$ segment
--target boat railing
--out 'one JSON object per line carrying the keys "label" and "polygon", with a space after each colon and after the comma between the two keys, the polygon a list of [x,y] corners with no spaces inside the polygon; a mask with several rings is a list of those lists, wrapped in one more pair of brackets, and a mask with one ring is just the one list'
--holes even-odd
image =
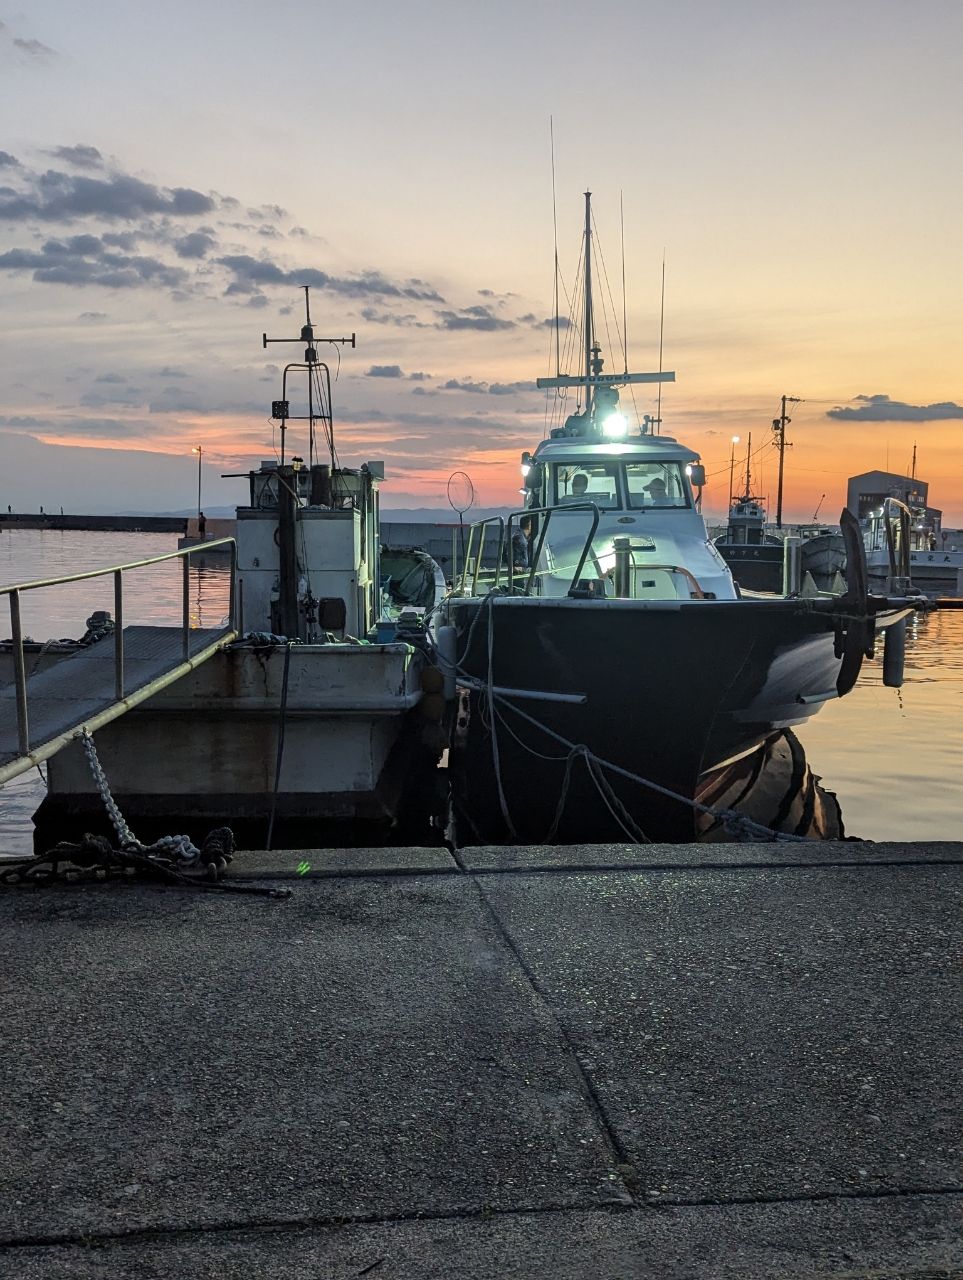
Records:
{"label": "boat railing", "polygon": [[[591,517],[590,527],[574,563],[569,594],[577,589],[599,525],[600,511],[596,504],[587,502],[523,509],[511,512],[506,520],[499,515],[474,523],[470,528],[462,588],[467,595],[476,595],[505,586],[513,594],[532,595],[540,575],[538,567],[541,562],[552,517],[558,513],[588,513]],[[516,536],[522,519],[537,518],[538,529],[529,542],[526,562],[522,564],[516,555]],[[498,526],[498,542],[494,566],[486,567],[483,561],[486,541],[490,526]],[[564,567],[554,564],[549,572],[557,576]]]}
{"label": "boat railing", "polygon": [[[514,595],[519,590],[516,580],[519,575],[522,579],[521,594],[528,596],[533,592],[553,515],[561,511],[565,513],[585,512],[591,514],[591,524],[577,559],[568,591],[569,595],[577,590],[586,561],[591,553],[601,514],[596,503],[586,502],[524,509],[510,513],[507,526],[507,586]],[[515,525],[525,519],[538,517],[538,530],[529,542],[527,565],[515,565]],[[559,566],[554,566],[552,571],[558,573]]]}
{"label": "boat railing", "polygon": [[[477,595],[480,588],[498,586],[505,541],[505,519],[501,516],[493,516],[473,523],[470,527],[467,546],[465,551],[461,587],[467,595]],[[498,539],[495,563],[490,584],[486,582],[486,574],[483,561],[487,536],[490,526],[498,526]]]}
{"label": "boat railing", "polygon": [[181,637],[180,651],[183,665],[193,656],[195,662],[200,655],[191,655],[191,637],[190,562],[192,554],[226,546],[230,547],[230,589],[227,623],[216,643],[237,630],[237,546],[234,537],[214,539],[172,552],[114,566],[0,587],[0,597],[8,596],[16,701],[19,750],[23,757],[31,753],[24,643],[21,615],[21,598],[24,593],[112,575],[114,586],[114,701],[121,704],[127,697],[124,663],[124,573],[179,558],[183,566]]}
{"label": "boat railing", "polygon": [[[888,554],[890,577],[908,577],[910,573],[910,542],[913,514],[911,508],[897,498],[891,496],[884,499],[879,516],[874,521],[872,550],[886,550]],[[880,526],[882,526],[883,546],[878,545]]]}

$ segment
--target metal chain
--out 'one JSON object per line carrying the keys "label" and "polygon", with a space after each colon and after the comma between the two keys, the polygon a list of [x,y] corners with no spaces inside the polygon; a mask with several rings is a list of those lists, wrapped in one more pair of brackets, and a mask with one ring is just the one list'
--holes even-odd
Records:
{"label": "metal chain", "polygon": [[[143,850],[146,846],[134,836],[111,793],[107,779],[99,759],[92,736],[84,728],[79,736],[95,783],[122,848]],[[195,863],[200,855],[200,851],[185,834],[162,837],[150,847],[159,853],[172,855],[186,866]]]}
{"label": "metal chain", "polygon": [[99,760],[92,736],[84,728],[79,736],[85,754],[94,780],[109,817],[122,847],[143,847],[140,841],[133,835],[112,795],[104,772]]}

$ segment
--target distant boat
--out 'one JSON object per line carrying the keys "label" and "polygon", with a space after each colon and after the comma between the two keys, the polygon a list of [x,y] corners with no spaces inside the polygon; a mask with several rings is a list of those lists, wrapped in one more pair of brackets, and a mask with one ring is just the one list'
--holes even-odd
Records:
{"label": "distant boat", "polygon": [[812,525],[799,527],[796,532],[802,543],[801,550],[802,570],[811,574],[816,583],[833,580],[837,573],[845,577],[846,567],[846,550],[845,541],[838,526]]}
{"label": "distant boat", "polygon": [[744,491],[742,496],[734,498],[729,509],[727,531],[715,538],[715,546],[731,571],[735,581],[741,589],[770,593],[781,593],[783,585],[784,540],[766,531],[766,510],[763,500],[751,494],[751,433],[747,447]]}
{"label": "distant boat", "polygon": [[946,536],[927,507],[914,503],[907,503],[896,497],[888,497],[864,519],[863,530],[868,576],[874,580],[907,579],[916,587],[935,594],[939,589],[956,588],[960,571],[963,567],[963,550],[955,544],[947,545]]}

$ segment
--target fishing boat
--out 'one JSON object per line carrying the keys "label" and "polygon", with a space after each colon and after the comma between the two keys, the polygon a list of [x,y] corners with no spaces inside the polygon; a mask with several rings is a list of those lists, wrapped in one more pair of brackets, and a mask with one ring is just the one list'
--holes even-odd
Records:
{"label": "fishing boat", "polygon": [[[382,564],[379,526],[382,461],[343,466],[335,448],[330,374],[317,349],[323,343],[354,346],[354,338],[323,338],[314,329],[306,287],[304,324],[297,338],[262,340],[303,343],[304,357],[283,367],[281,397],[271,405],[280,445],[277,456],[236,477],[247,481],[249,498],[236,509],[236,572],[230,591],[239,640],[97,731],[97,749],[114,796],[131,825],[145,840],[177,830],[197,838],[215,825],[231,826],[238,844],[254,845],[378,844],[428,838],[438,759],[445,745],[443,700],[436,691],[423,623],[445,590],[444,579],[428,555],[397,551]],[[85,829],[110,834],[98,788],[80,744],[73,742],[49,760],[48,793],[35,818],[38,851]],[[169,628],[140,628],[144,645],[169,640]],[[292,427],[297,429],[302,456],[289,451]]]}
{"label": "fishing boat", "polygon": [[742,495],[734,498],[730,505],[726,532],[715,539],[715,545],[728,566],[739,589],[778,594],[783,588],[784,540],[768,532],[766,509],[762,498],[752,495],[751,472],[751,433],[747,444],[744,490]]}
{"label": "fishing boat", "polygon": [[839,527],[813,525],[799,527],[797,534],[801,541],[801,566],[804,573],[809,573],[817,585],[833,583],[838,574],[845,578],[846,566],[846,550],[845,541]]}
{"label": "fishing boat", "polygon": [[[911,602],[870,596],[860,569],[861,544],[855,519],[842,517],[853,569],[843,598],[740,598],[731,570],[709,537],[700,509],[705,473],[697,451],[657,430],[662,413],[631,422],[618,390],[675,381],[673,372],[605,372],[593,311],[591,195],[586,193],[583,238],[579,370],[537,380],[540,387],[578,397],[573,411],[521,460],[527,501],[522,509],[472,526],[464,575],[442,606],[437,643],[458,683],[460,702],[451,729],[449,759],[454,821],[459,843],[689,840],[698,829],[698,795],[708,776],[850,692],[879,632],[897,637]],[[887,679],[900,682],[899,645],[893,641]],[[485,570],[484,545],[497,538],[496,568]]]}
{"label": "fishing boat", "polygon": [[940,527],[938,516],[920,502],[905,502],[895,497],[887,497],[865,517],[863,529],[867,569],[870,578],[882,582],[900,581],[932,594],[957,594],[963,562],[963,551],[953,542],[949,542]]}

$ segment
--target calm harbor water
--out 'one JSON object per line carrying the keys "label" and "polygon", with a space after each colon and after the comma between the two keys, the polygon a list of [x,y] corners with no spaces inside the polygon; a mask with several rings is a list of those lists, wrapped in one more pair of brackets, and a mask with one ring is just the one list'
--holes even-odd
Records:
{"label": "calm harbor water", "polygon": [[[799,733],[812,769],[839,798],[848,835],[877,840],[957,839],[963,762],[963,613],[946,612],[912,620],[908,637],[905,685],[899,690],[883,687],[880,659],[865,662],[856,690],[841,702],[826,705]],[[139,560],[176,549],[174,535],[40,531],[0,532],[0,586]],[[113,609],[113,580],[105,578],[25,594],[23,598],[24,633],[38,640],[83,635],[86,618],[96,609]],[[176,561],[125,574],[125,621],[129,624],[177,624],[182,607],[181,569]],[[44,781],[34,772],[0,789],[0,854],[31,851],[31,815],[44,796]],[[205,567],[192,570],[190,600],[193,625],[217,625],[227,610],[227,569]],[[9,615],[0,601],[0,638],[9,634]]]}

